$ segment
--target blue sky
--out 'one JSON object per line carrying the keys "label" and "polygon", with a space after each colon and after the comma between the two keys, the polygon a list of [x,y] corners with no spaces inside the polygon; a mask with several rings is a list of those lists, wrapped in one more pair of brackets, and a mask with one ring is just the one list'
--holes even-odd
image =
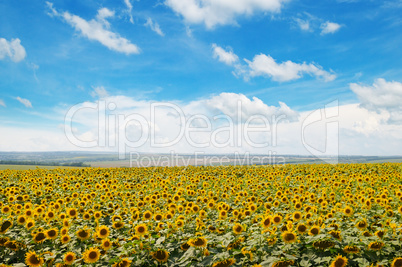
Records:
{"label": "blue sky", "polygon": [[[402,0],[381,1],[335,0],[320,1],[282,0],[187,1],[183,0],[150,1],[132,0],[110,1],[0,1],[0,119],[1,135],[6,142],[0,145],[0,150],[75,150],[74,146],[57,145],[62,138],[63,117],[69,107],[82,103],[122,97],[132,104],[162,102],[176,103],[187,110],[194,104],[223,101],[207,107],[205,114],[215,109],[218,113],[225,113],[223,106],[228,106],[229,96],[218,98],[223,93],[230,93],[233,100],[250,99],[250,106],[256,106],[255,98],[262,102],[262,108],[273,107],[281,111],[279,102],[284,103],[291,111],[301,115],[289,120],[301,123],[306,114],[336,100],[340,109],[339,126],[340,154],[398,154],[400,126],[401,109],[394,101],[402,98],[402,18]],[[299,147],[298,138],[288,137],[293,140],[277,152],[292,153],[292,147]],[[83,135],[94,130],[85,128],[85,121],[78,121],[76,131]],[[350,112],[362,115],[352,121],[346,113],[352,105],[356,109]],[[363,144],[351,150],[354,140],[362,140]],[[47,134],[54,137],[46,141],[39,138]],[[308,153],[302,149],[295,149],[294,153]],[[188,110],[190,115],[198,110]],[[16,131],[21,134],[15,139]]]}

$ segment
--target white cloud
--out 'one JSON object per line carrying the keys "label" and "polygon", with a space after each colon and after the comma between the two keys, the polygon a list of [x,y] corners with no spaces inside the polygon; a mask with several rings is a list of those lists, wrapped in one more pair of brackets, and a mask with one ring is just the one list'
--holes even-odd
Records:
{"label": "white cloud", "polygon": [[289,0],[234,0],[230,1],[224,0],[166,0],[165,4],[171,8],[177,13],[183,16],[186,22],[196,24],[204,24],[208,28],[212,28],[218,25],[235,24],[237,16],[250,16],[258,12],[279,12],[283,4]]}
{"label": "white cloud", "polygon": [[6,39],[2,38],[0,38],[0,60],[2,60],[6,57],[9,57],[12,61],[16,62],[20,62],[21,61],[26,57],[26,53],[25,49],[21,44],[21,43],[20,39],[16,38],[17,39],[11,39],[11,41],[7,41]]}
{"label": "white cloud", "polygon": [[313,75],[326,81],[333,81],[337,76],[331,72],[327,72],[319,65],[311,63],[307,64],[304,62],[300,64],[289,61],[278,63],[269,55],[261,54],[254,56],[252,61],[245,59],[244,60],[248,65],[244,65],[238,62],[238,56],[231,51],[227,51],[215,44],[212,45],[213,51],[213,57],[226,64],[235,67],[234,75],[239,76],[243,76],[246,81],[249,77],[264,76],[271,78],[275,81],[280,81],[280,82],[293,80],[301,78],[304,72],[310,75]]}
{"label": "white cloud", "polygon": [[132,11],[133,6],[132,5],[130,1],[131,0],[124,0],[124,2],[127,8],[127,12],[129,15],[131,24],[132,23],[134,23],[133,18],[131,13]]}
{"label": "white cloud", "polygon": [[296,18],[294,19],[301,30],[306,31],[312,31],[311,27],[310,26],[310,22],[309,20],[305,20],[298,18]]}
{"label": "white cloud", "polygon": [[108,96],[109,95],[106,89],[102,86],[100,86],[92,88],[95,89],[91,92],[91,96],[95,98],[97,97],[99,98],[103,98]]}
{"label": "white cloud", "polygon": [[145,24],[144,25],[149,27],[152,31],[156,32],[158,35],[163,36],[165,35],[160,28],[160,27],[158,23],[153,21],[151,18],[147,18],[147,20]]}
{"label": "white cloud", "polygon": [[350,88],[357,96],[359,98],[361,107],[379,114],[386,114],[387,117],[383,119],[388,122],[402,122],[402,83],[395,81],[387,82],[384,78],[380,78],[375,80],[372,86],[366,86],[354,83],[350,84]]}
{"label": "white cloud", "polygon": [[5,102],[1,99],[0,100],[0,106],[6,107],[6,106]]}
{"label": "white cloud", "polygon": [[289,60],[278,64],[270,55],[261,54],[254,56],[253,61],[245,60],[250,68],[249,73],[250,77],[261,76],[267,76],[271,78],[276,81],[288,81],[297,79],[301,78],[303,73],[306,73],[323,79],[326,81],[331,81],[335,79],[336,75],[323,70],[321,66],[313,64],[314,63],[307,64],[304,62],[301,64],[295,63]]}
{"label": "white cloud", "polygon": [[[226,154],[233,153],[286,154],[310,155],[311,149],[322,151],[326,154],[357,155],[401,155],[402,147],[402,124],[384,124],[389,115],[369,110],[357,104],[334,106],[301,112],[297,112],[283,103],[273,106],[268,105],[258,98],[234,93],[220,93],[220,94],[189,102],[174,102],[140,101],[131,97],[120,95],[108,95],[101,99],[77,104],[76,111],[71,119],[73,123],[72,130],[74,136],[80,140],[88,142],[93,141],[98,142],[94,147],[76,146],[66,137],[63,119],[52,129],[40,130],[31,125],[24,127],[10,127],[4,124],[0,125],[3,140],[0,144],[0,151],[41,151],[58,150],[115,151],[121,150],[149,153],[195,153]],[[181,129],[190,129],[189,135],[183,134],[173,144],[160,147],[151,144],[151,136],[156,143],[165,144],[173,140],[181,134]],[[65,118],[68,109],[59,107],[57,113],[59,118]],[[146,139],[139,147],[133,147],[143,135]],[[153,103],[161,105],[154,109],[154,120],[151,119]],[[258,131],[245,132],[247,125]],[[265,118],[269,126],[265,128],[264,122],[257,118]],[[206,147],[196,147],[202,143],[207,143]],[[262,148],[254,144],[268,144]],[[340,135],[328,135],[334,131]],[[319,116],[309,121],[314,114]],[[100,117],[104,111],[106,116]]]}
{"label": "white cloud", "polygon": [[213,57],[218,59],[221,62],[225,63],[225,64],[230,66],[237,62],[239,60],[238,56],[231,51],[232,50],[227,51],[220,47],[215,44],[212,44],[213,52]]}
{"label": "white cloud", "polygon": [[32,108],[32,106],[31,102],[27,99],[22,98],[18,96],[19,97],[16,97],[17,100],[26,107],[28,108]]}
{"label": "white cloud", "polygon": [[324,23],[322,23],[320,27],[322,31],[321,30],[321,35],[323,35],[337,32],[341,27],[341,25],[337,23],[327,21]]}
{"label": "white cloud", "polygon": [[81,33],[84,36],[91,40],[97,41],[111,50],[112,50],[129,55],[130,54],[136,54],[140,53],[140,49],[137,45],[133,44],[127,39],[122,37],[117,33],[113,32],[109,30],[110,24],[106,19],[114,16],[114,12],[106,8],[99,9],[95,19],[88,21],[76,15],[65,12],[61,13],[54,9],[52,3],[47,2],[48,7],[51,11],[50,15],[51,15],[63,18],[67,23],[74,27],[76,31]]}

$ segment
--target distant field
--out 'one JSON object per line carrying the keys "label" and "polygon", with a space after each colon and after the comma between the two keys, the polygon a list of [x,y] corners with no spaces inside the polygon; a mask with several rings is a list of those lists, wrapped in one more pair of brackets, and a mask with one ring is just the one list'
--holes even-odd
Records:
{"label": "distant field", "polygon": [[26,165],[0,165],[0,170],[4,170],[8,169],[15,170],[26,170],[35,169],[38,167],[42,169],[56,169],[58,168],[65,169],[82,168],[80,167],[75,167],[57,166],[44,166]]}

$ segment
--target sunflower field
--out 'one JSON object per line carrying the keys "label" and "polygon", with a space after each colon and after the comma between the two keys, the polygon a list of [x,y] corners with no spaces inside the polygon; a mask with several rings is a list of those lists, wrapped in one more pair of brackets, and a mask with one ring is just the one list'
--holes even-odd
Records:
{"label": "sunflower field", "polygon": [[0,266],[111,266],[115,267],[130,266],[270,266],[275,267],[298,266],[402,266],[402,164],[384,163],[380,164],[297,165],[271,166],[207,166],[128,168],[106,168],[11,170],[0,171]]}

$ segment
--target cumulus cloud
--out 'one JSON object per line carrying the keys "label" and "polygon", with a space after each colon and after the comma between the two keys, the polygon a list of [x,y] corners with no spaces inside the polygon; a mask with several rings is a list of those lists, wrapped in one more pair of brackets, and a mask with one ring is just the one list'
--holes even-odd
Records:
{"label": "cumulus cloud", "polygon": [[249,69],[249,74],[251,77],[258,76],[267,76],[271,78],[276,81],[288,81],[297,79],[301,78],[303,73],[306,73],[310,75],[313,75],[326,81],[331,81],[335,79],[336,75],[332,73],[326,71],[320,66],[312,63],[308,64],[304,62],[301,64],[293,62],[289,60],[281,63],[277,63],[270,55],[261,54],[255,56],[252,61],[244,60],[248,63]]}
{"label": "cumulus cloud", "polygon": [[127,8],[127,13],[129,14],[130,22],[133,23],[134,23],[133,18],[131,13],[132,11],[133,6],[132,5],[130,1],[131,0],[124,0],[124,2]]}
{"label": "cumulus cloud", "polygon": [[321,35],[330,34],[337,32],[341,27],[341,25],[340,24],[328,21],[325,21],[327,22],[321,24],[320,29],[321,27]]}
{"label": "cumulus cloud", "polygon": [[10,40],[12,41],[7,41],[6,39],[2,38],[0,38],[0,60],[2,60],[7,57],[8,57],[14,62],[19,62],[23,60],[26,56],[26,52],[25,49],[21,44],[21,42],[19,38],[13,39]]}
{"label": "cumulus cloud", "polygon": [[238,62],[238,56],[231,51],[227,51],[213,43],[213,57],[226,64],[235,67],[234,75],[239,76],[243,76],[246,80],[250,77],[263,76],[271,78],[272,80],[281,82],[295,80],[301,78],[304,73],[311,75],[324,80],[325,81],[332,81],[337,77],[334,73],[326,71],[319,65],[312,63],[308,64],[304,62],[300,64],[299,63],[295,63],[289,60],[278,64],[270,55],[261,54],[254,56],[252,61],[245,59],[246,65],[242,64]]}
{"label": "cumulus cloud", "polygon": [[288,0],[236,0],[232,1],[222,0],[166,0],[165,3],[168,6],[174,11],[182,16],[186,22],[196,24],[204,24],[208,28],[212,28],[218,25],[232,24],[236,22],[236,16],[250,16],[257,12],[279,12],[283,5]]}
{"label": "cumulus cloud", "polygon": [[[298,113],[283,103],[272,106],[257,98],[234,93],[223,93],[189,102],[161,102],[149,100],[145,101],[122,95],[109,95],[101,99],[84,102],[68,108],[60,107],[54,111],[61,119],[54,128],[36,129],[34,125],[13,127],[3,123],[0,127],[3,142],[0,143],[0,151],[23,151],[70,150],[156,153],[214,154],[245,153],[252,153],[277,155],[290,154],[323,156],[330,155],[399,155],[402,148],[402,124],[382,124],[387,114],[371,111],[358,104],[317,106],[315,110],[310,110]],[[66,127],[71,127],[70,135],[66,134]],[[267,126],[263,120],[257,118],[265,118],[269,121]],[[77,144],[76,140],[82,140],[81,144]],[[253,131],[244,131],[247,127]],[[187,129],[188,133],[180,130]]]}
{"label": "cumulus cloud", "polygon": [[99,98],[103,98],[108,96],[109,95],[106,89],[102,86],[100,86],[92,88],[95,89],[91,92],[91,96],[95,98],[97,97]]}
{"label": "cumulus cloud", "polygon": [[158,23],[153,21],[151,18],[147,18],[147,20],[145,24],[144,25],[148,27],[153,31],[157,33],[158,35],[163,36],[165,35],[162,31]]}
{"label": "cumulus cloud", "polygon": [[0,106],[6,107],[6,106],[5,102],[1,99],[0,100]]}
{"label": "cumulus cloud", "polygon": [[230,66],[232,65],[239,60],[238,56],[231,51],[232,50],[227,51],[220,47],[215,44],[212,44],[213,52],[213,57],[221,62],[225,63],[225,64]]}
{"label": "cumulus cloud", "polygon": [[106,8],[99,9],[96,18],[88,21],[76,15],[72,14],[68,12],[59,12],[54,8],[52,3],[47,2],[48,7],[51,11],[48,15],[56,16],[61,18],[71,26],[78,32],[88,39],[97,41],[111,50],[129,55],[130,54],[136,54],[140,53],[140,49],[137,45],[133,44],[127,39],[121,36],[117,33],[110,30],[110,23],[106,20],[114,16],[114,12]]}
{"label": "cumulus cloud", "polygon": [[398,122],[402,121],[402,107],[400,103],[402,103],[402,83],[395,81],[389,82],[382,78],[380,78],[375,80],[372,86],[367,86],[354,83],[350,83],[350,89],[356,94],[360,101],[360,106],[370,111],[380,114],[382,113],[387,115],[386,122]]}
{"label": "cumulus cloud", "polygon": [[310,21],[308,20],[304,20],[300,18],[294,18],[295,21],[300,29],[304,31],[312,31],[310,24]]}
{"label": "cumulus cloud", "polygon": [[32,108],[32,106],[31,102],[27,99],[22,98],[18,96],[19,97],[16,97],[17,100],[26,107],[28,108]]}

